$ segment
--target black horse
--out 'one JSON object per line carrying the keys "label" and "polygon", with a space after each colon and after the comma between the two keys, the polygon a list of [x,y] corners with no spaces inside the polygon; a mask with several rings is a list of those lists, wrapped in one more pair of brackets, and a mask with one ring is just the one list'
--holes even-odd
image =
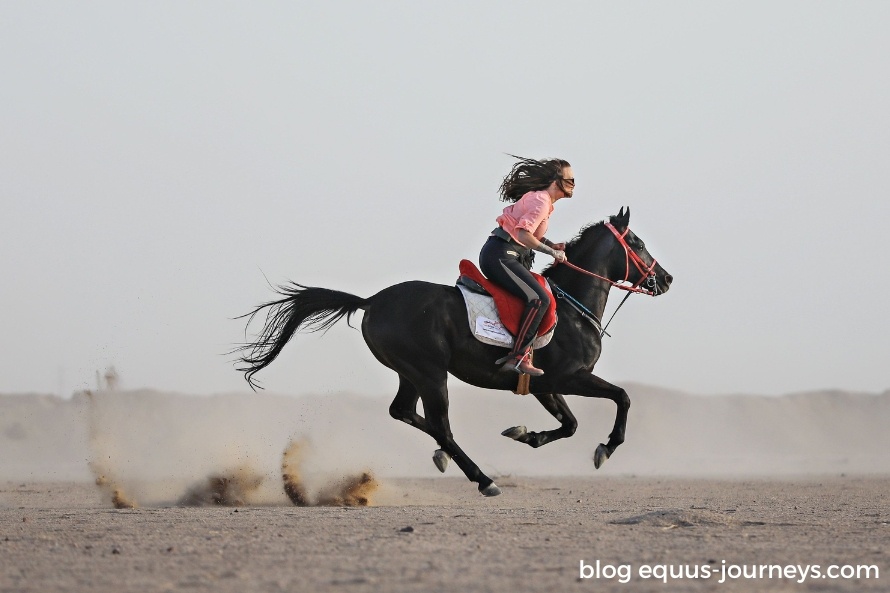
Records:
{"label": "black horse", "polygon": [[[481,388],[509,390],[517,385],[517,375],[494,364],[504,353],[504,348],[481,343],[472,336],[463,299],[457,287],[410,280],[390,287],[366,299],[342,292],[293,284],[278,289],[283,298],[261,305],[245,316],[250,318],[266,309],[265,327],[255,342],[242,346],[242,371],[251,387],[256,386],[253,376],[271,363],[298,330],[321,331],[363,309],[361,329],[366,343],[377,359],[399,375],[399,389],[389,409],[391,416],[429,434],[439,445],[433,460],[442,472],[451,458],[470,480],[477,483],[479,491],[488,497],[500,494],[499,489],[459,447],[453,438],[448,417],[447,373]],[[531,433],[523,426],[507,429],[502,434],[534,448],[573,434],[578,424],[564,399],[563,394],[610,399],[618,405],[616,419],[607,443],[598,445],[593,460],[597,469],[625,439],[625,429],[630,400],[625,390],[591,374],[601,352],[601,321],[611,286],[621,284],[652,295],[666,292],[673,278],[650,256],[642,241],[628,229],[629,211],[622,208],[619,214],[585,228],[565,246],[568,260],[578,268],[556,263],[542,273],[556,285],[558,324],[550,344],[535,352],[535,364],[546,372],[542,377],[531,377],[530,392],[561,423],[558,429]],[[422,400],[425,417],[417,413],[417,401]]]}

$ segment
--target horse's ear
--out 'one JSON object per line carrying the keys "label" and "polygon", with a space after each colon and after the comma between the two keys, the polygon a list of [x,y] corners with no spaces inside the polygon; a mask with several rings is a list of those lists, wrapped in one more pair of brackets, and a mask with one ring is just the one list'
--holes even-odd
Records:
{"label": "horse's ear", "polygon": [[620,212],[614,217],[614,221],[613,223],[616,227],[625,228],[629,225],[630,209],[623,207],[618,211]]}

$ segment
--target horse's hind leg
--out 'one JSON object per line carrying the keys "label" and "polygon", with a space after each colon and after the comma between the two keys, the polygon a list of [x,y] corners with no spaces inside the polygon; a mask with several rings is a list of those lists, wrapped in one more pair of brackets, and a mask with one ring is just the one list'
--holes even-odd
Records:
{"label": "horse's hind leg", "polygon": [[529,445],[535,448],[556,440],[569,437],[575,433],[578,423],[568,406],[563,396],[559,394],[533,394],[543,407],[562,424],[558,429],[538,432],[528,432],[525,426],[517,426],[504,430],[501,434],[515,440]]}
{"label": "horse's hind leg", "polygon": [[395,398],[391,404],[389,410],[390,415],[395,419],[415,427],[430,435],[430,430],[428,424],[425,419],[416,412],[416,406],[420,396],[413,384],[404,377],[400,375],[400,382],[398,391]]}
{"label": "horse's hind leg", "polygon": [[[461,449],[453,439],[448,418],[448,400],[447,389],[444,379],[439,385],[432,381],[414,378],[416,382],[422,384],[422,390],[417,388],[416,384],[400,373],[400,387],[389,409],[391,416],[419,429],[434,438],[447,458],[441,455],[433,458],[442,471],[448,458],[452,459],[470,480],[478,483],[479,492],[487,496],[494,496],[501,493],[498,488]],[[422,399],[426,418],[417,414],[416,407],[418,399]]]}
{"label": "horse's hind leg", "polygon": [[442,450],[450,456],[470,481],[477,482],[479,491],[486,496],[496,496],[500,494],[500,490],[492,480],[482,472],[478,466],[469,458],[455,442],[451,431],[448,416],[448,399],[447,388],[443,380],[439,386],[431,385],[419,390],[429,429],[429,433],[437,442]]}
{"label": "horse's hind leg", "polygon": [[[417,390],[409,380],[400,375],[400,384],[398,392],[389,409],[390,414],[393,418],[415,427],[433,437],[428,421],[417,413],[416,408],[419,397]],[[451,458],[450,454],[439,448],[433,455],[434,463],[440,472],[444,473]]]}

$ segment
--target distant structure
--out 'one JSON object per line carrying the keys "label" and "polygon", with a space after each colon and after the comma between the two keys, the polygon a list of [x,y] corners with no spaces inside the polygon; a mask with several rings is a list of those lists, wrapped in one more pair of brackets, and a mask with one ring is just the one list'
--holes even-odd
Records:
{"label": "distant structure", "polygon": [[113,365],[108,367],[106,371],[104,377],[107,391],[116,391],[119,385],[119,376],[116,370]]}
{"label": "distant structure", "polygon": [[115,391],[119,388],[120,379],[119,375],[114,366],[110,365],[106,370],[103,377],[104,379],[104,390],[103,385],[100,379],[100,375],[99,371],[96,371],[96,379],[97,391]]}

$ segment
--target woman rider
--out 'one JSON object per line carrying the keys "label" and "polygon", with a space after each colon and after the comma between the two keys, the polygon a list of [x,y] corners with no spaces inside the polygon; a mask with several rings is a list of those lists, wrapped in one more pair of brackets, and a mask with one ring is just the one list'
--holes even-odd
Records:
{"label": "woman rider", "polygon": [[559,262],[566,262],[565,243],[553,243],[544,236],[548,226],[548,220],[555,202],[565,197],[572,197],[575,183],[571,166],[567,161],[560,159],[536,160],[517,157],[518,161],[504,179],[499,190],[501,201],[512,202],[497,219],[498,226],[491,234],[480,252],[480,270],[491,280],[525,301],[526,305],[512,351],[495,363],[516,371],[534,376],[544,375],[543,371],[533,366],[529,360],[528,353],[542,319],[550,304],[550,295],[535,279],[530,272],[534,257],[532,250],[548,254]]}

